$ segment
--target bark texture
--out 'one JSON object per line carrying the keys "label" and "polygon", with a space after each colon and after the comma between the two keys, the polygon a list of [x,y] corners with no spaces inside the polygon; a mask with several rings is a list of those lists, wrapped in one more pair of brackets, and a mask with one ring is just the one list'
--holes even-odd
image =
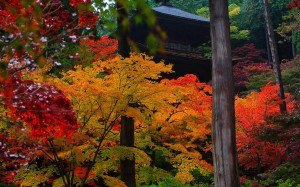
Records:
{"label": "bark texture", "polygon": [[210,11],[212,50],[212,64],[213,68],[212,73],[213,77],[212,81],[213,91],[213,120],[212,129],[213,151],[214,173],[214,183],[216,187],[236,187],[240,186],[237,166],[236,143],[235,126],[234,103],[234,88],[232,66],[231,50],[229,25],[228,4],[228,0],[210,0]]}
{"label": "bark texture", "polygon": [[285,99],[284,90],[283,86],[281,73],[279,60],[276,42],[275,39],[273,26],[270,18],[270,14],[268,0],[263,0],[264,14],[265,21],[268,35],[269,44],[272,58],[273,69],[274,77],[275,75],[276,84],[278,84],[280,89],[279,88],[279,93],[278,93],[280,97],[283,101],[280,105],[280,109],[281,113],[287,112],[286,111],[286,102],[284,101]]}

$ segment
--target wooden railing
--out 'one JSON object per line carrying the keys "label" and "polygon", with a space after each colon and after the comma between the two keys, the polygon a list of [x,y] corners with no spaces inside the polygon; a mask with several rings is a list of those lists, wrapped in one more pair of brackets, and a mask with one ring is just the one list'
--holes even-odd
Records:
{"label": "wooden railing", "polygon": [[197,53],[201,54],[204,53],[200,50],[196,48],[194,48],[189,44],[184,44],[177,42],[166,42],[165,44],[165,48],[167,49],[176,50],[184,52]]}

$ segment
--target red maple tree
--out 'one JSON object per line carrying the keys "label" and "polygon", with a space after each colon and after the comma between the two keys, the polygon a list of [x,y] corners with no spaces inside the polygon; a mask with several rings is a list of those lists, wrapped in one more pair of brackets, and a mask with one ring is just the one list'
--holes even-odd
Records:
{"label": "red maple tree", "polygon": [[2,83],[3,85],[0,91],[1,98],[9,109],[14,120],[20,120],[26,123],[31,129],[31,135],[35,138],[40,138],[44,140],[48,138],[57,138],[65,136],[70,138],[73,132],[77,129],[78,125],[75,115],[70,102],[64,95],[62,92],[51,85],[43,85],[26,80],[22,81],[19,74],[11,74]]}
{"label": "red maple tree", "polygon": [[[271,117],[280,114],[279,103],[282,102],[277,94],[278,90],[278,85],[272,85],[272,83],[268,83],[265,87],[262,88],[261,92],[253,92],[246,97],[236,99],[236,109],[237,147],[239,162],[239,164],[247,170],[254,169],[259,173],[265,170],[271,169],[279,165],[283,161],[285,153],[285,145],[281,142],[273,141],[267,137],[278,131],[280,127],[272,122]],[[291,95],[286,94],[288,111],[292,111],[295,104],[291,99]]]}

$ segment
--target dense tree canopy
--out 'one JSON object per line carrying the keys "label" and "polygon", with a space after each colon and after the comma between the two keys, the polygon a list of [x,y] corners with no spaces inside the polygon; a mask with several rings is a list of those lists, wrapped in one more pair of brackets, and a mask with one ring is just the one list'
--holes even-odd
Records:
{"label": "dense tree canopy", "polygon": [[[222,5],[223,15],[228,15],[227,30],[215,19],[220,9],[209,10],[209,0],[157,0],[119,0],[110,3],[100,0],[1,0],[0,5],[0,92],[0,185],[69,187],[76,186],[114,186],[126,187],[126,183],[121,177],[121,160],[134,160],[135,175],[131,177],[135,180],[136,186],[166,187],[171,186],[212,186],[221,181],[238,185],[239,178],[242,186],[296,186],[300,184],[299,167],[300,145],[299,136],[300,112],[299,99],[300,72],[299,57],[299,19],[300,2],[296,0],[269,1],[272,22],[277,33],[276,38],[280,43],[276,42],[281,62],[279,69],[282,73],[283,85],[287,92],[282,100],[278,95],[279,85],[275,83],[272,66],[267,60],[268,43],[263,16],[263,5],[261,1],[239,0],[228,0],[229,6]],[[150,7],[158,6],[159,2],[168,2],[173,6],[188,12],[210,18],[216,27],[212,27],[213,49],[210,42],[197,48],[197,54],[206,55],[214,62],[214,82],[205,83],[195,75],[189,74],[173,79],[165,78],[167,74],[173,73],[172,65],[142,53],[137,53],[137,46],[127,34],[133,24],[148,25],[148,47],[155,52],[167,37],[156,24],[156,18]],[[229,147],[227,156],[232,155],[229,165],[235,162],[235,140],[238,161],[237,170],[228,173],[232,176],[221,178],[222,164],[227,158],[213,157],[213,153],[224,156],[225,148],[218,149],[216,133],[221,128],[233,134],[220,143],[224,143]],[[120,136],[124,117],[132,120],[135,141],[132,147],[122,146]],[[120,38],[128,44],[132,52],[124,57],[120,56]],[[217,116],[230,115],[230,128],[225,125]],[[280,113],[279,104],[287,103],[287,112]],[[228,81],[220,76],[220,72],[224,69]],[[295,59],[281,59],[290,56],[293,48]],[[223,34],[215,34],[226,30],[226,45]],[[220,100],[224,90],[229,96]],[[219,110],[224,106],[230,106],[229,110]],[[199,62],[194,68],[203,68]],[[120,19],[120,12],[127,16]],[[220,4],[212,4],[213,9]],[[235,93],[231,89],[234,83]],[[236,129],[232,128],[235,121]],[[221,66],[215,66],[217,61]]]}

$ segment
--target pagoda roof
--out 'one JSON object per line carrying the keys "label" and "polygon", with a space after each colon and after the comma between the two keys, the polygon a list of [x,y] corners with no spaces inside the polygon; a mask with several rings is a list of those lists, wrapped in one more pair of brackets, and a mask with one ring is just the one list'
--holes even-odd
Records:
{"label": "pagoda roof", "polygon": [[180,18],[187,19],[195,21],[205,22],[209,23],[210,21],[209,19],[193,14],[186,12],[182,10],[178,9],[174,7],[168,3],[163,3],[159,6],[152,9],[155,11],[155,12],[163,14]]}

